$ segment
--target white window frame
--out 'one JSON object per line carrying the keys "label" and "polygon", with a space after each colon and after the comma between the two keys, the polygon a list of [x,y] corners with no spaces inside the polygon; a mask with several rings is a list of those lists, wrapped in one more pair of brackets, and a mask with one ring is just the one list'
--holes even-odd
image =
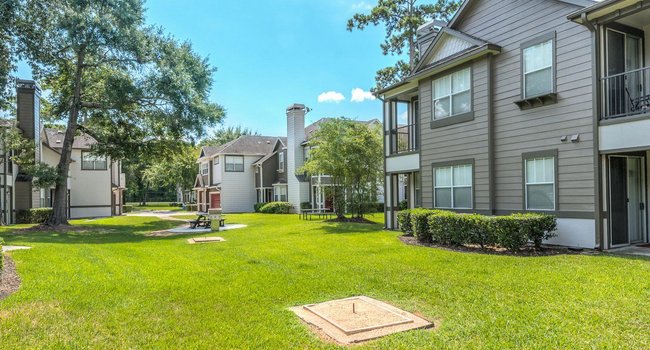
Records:
{"label": "white window frame", "polygon": [[[105,156],[95,155],[90,152],[86,151],[82,151],[81,156],[81,170],[108,170],[108,158]],[[85,162],[91,162],[93,167],[87,167]],[[98,166],[98,164],[103,162],[105,164],[102,166]]]}
{"label": "white window frame", "polygon": [[280,172],[284,172],[285,159],[284,158],[284,152],[280,151],[278,154],[278,171]]}
{"label": "white window frame", "polygon": [[[550,94],[555,92],[555,74],[555,38],[554,33],[552,37],[545,36],[539,39],[535,39],[531,42],[523,45],[521,51],[521,56],[522,64],[521,62],[522,80],[522,97],[525,99]],[[550,65],[546,66],[530,71],[526,71],[525,51],[547,43],[550,43]],[[551,86],[549,91],[539,94],[531,96],[527,96],[526,90],[527,76],[531,74],[545,70],[550,68],[551,74]]]}
{"label": "white window frame", "polygon": [[[471,113],[473,108],[472,93],[472,70],[470,66],[465,68],[461,69],[432,80],[431,84],[432,94],[432,120],[439,120],[449,118],[467,113]],[[453,93],[453,80],[452,75],[463,71],[468,71],[469,80],[467,89]],[[453,102],[454,96],[469,92],[469,110],[465,112],[457,113],[453,113]],[[446,98],[449,98],[449,115],[444,117],[436,117],[435,107],[437,102],[438,101]],[[449,89],[448,94],[439,96],[440,97],[436,98],[436,93],[435,88],[436,82],[445,78],[449,78]]]}
{"label": "white window frame", "polygon": [[[555,211],[557,207],[557,156],[553,155],[541,155],[539,156],[531,156],[524,158],[524,164],[523,162],[524,170],[524,207],[526,210],[537,211]],[[553,202],[553,209],[546,209],[530,208],[528,205],[528,191],[529,185],[552,185],[553,190],[553,194],[552,198]],[[552,159],[553,167],[553,182],[529,182],[528,177],[528,161],[543,161],[548,159]]]}
{"label": "white window frame", "polygon": [[[474,175],[474,163],[458,163],[458,164],[435,166],[433,168],[433,179],[434,183],[433,190],[433,207],[437,209],[473,209],[474,201],[473,195]],[[465,166],[469,166],[472,174],[471,185],[467,186],[467,185],[454,186],[454,168],[461,167]],[[470,207],[459,207],[455,206],[454,199],[454,193],[456,188],[470,188]],[[451,197],[451,207],[442,207],[436,206],[436,189],[451,189],[450,195]],[[444,169],[449,167],[451,170],[450,174],[451,185],[447,186],[439,186],[436,182],[436,169]]]}
{"label": "white window frame", "polygon": [[205,163],[201,163],[200,167],[201,175],[208,175],[209,173],[209,163],[207,162],[203,162]]}
{"label": "white window frame", "polygon": [[[278,202],[279,201],[284,202],[288,201],[288,190],[287,186],[275,186],[274,189],[274,201]],[[286,196],[285,197],[283,201],[282,196]],[[285,191],[280,191],[280,189],[282,189]],[[282,193],[280,192],[284,192],[284,194]]]}
{"label": "white window frame", "polygon": [[[225,172],[244,172],[245,165],[244,167],[244,165],[245,161],[244,156],[234,155],[226,155],[225,158]],[[237,162],[233,162],[234,159],[241,159],[241,163]],[[241,169],[238,169],[237,165],[241,165]],[[231,168],[229,171],[229,166],[231,166]]]}

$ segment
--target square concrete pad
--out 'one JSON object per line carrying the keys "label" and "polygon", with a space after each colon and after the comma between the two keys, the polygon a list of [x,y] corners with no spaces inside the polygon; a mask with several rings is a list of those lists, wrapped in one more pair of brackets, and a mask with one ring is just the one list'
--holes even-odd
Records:
{"label": "square concrete pad", "polygon": [[380,301],[364,296],[358,296],[315,304],[300,306],[291,308],[300,318],[337,342],[344,344],[360,342],[408,330],[433,327],[432,323],[424,319]]}
{"label": "square concrete pad", "polygon": [[210,243],[221,242],[225,241],[225,239],[221,237],[195,237],[197,238],[192,238],[187,240],[189,244],[204,243]]}

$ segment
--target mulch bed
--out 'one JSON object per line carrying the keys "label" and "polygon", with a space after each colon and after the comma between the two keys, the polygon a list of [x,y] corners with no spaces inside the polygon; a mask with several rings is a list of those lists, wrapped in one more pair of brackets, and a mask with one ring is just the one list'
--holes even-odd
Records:
{"label": "mulch bed", "polygon": [[443,245],[431,243],[426,243],[420,242],[413,236],[404,235],[399,237],[402,242],[409,245],[438,248],[450,251],[476,253],[497,255],[516,256],[529,256],[533,257],[538,256],[546,256],[574,254],[590,254],[594,251],[586,249],[571,249],[566,247],[554,246],[544,246],[540,249],[531,246],[515,252],[508,250],[504,248],[488,246],[482,248],[478,246],[448,245]]}
{"label": "mulch bed", "polygon": [[1,273],[0,274],[0,300],[5,298],[19,289],[21,282],[20,278],[16,273],[14,261],[7,255],[4,255],[4,265]]}
{"label": "mulch bed", "polygon": [[347,218],[343,217],[345,218],[337,218],[325,220],[325,222],[344,223],[353,223],[372,224],[378,224],[365,218]]}

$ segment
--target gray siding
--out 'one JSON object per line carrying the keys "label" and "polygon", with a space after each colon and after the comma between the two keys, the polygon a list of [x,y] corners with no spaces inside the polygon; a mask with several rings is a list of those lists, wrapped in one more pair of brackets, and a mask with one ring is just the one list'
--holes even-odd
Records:
{"label": "gray siding", "polygon": [[[550,149],[558,149],[558,186],[559,198],[558,211],[594,211],[594,192],[593,163],[591,35],[587,29],[566,19],[568,13],[575,11],[576,7],[556,1],[542,1],[486,0],[477,1],[459,24],[457,29],[501,46],[503,52],[494,58],[495,75],[494,79],[495,145],[496,210],[519,210],[523,208],[522,153]],[[520,47],[521,43],[552,31],[556,31],[556,80],[558,104],[521,111],[513,102],[521,98],[521,70]],[[580,143],[561,142],[560,137],[578,133],[580,137]]]}
{"label": "gray siding", "polygon": [[474,185],[473,189],[474,209],[488,210],[489,205],[488,155],[487,148],[488,144],[487,113],[487,60],[484,59],[471,64],[472,76],[472,87],[474,120],[467,122],[431,129],[430,124],[432,117],[432,79],[426,79],[420,82],[419,88],[421,137],[422,202],[424,207],[433,207],[433,180],[432,163],[468,159],[474,159]]}

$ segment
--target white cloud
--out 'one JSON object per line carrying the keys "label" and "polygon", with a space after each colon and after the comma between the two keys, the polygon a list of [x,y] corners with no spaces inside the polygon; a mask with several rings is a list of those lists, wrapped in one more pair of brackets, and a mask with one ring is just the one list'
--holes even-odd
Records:
{"label": "white cloud", "polygon": [[375,100],[376,98],[372,93],[368,91],[364,91],[363,89],[359,88],[354,88],[351,92],[352,95],[351,100],[353,102],[362,102],[366,100]]}
{"label": "white cloud", "polygon": [[331,102],[338,103],[344,100],[345,100],[345,96],[339,92],[333,91],[322,92],[318,97],[318,102],[320,103],[327,102]]}
{"label": "white cloud", "polygon": [[356,11],[363,10],[369,11],[370,10],[373,8],[373,5],[365,1],[361,1],[352,5],[352,10]]}

